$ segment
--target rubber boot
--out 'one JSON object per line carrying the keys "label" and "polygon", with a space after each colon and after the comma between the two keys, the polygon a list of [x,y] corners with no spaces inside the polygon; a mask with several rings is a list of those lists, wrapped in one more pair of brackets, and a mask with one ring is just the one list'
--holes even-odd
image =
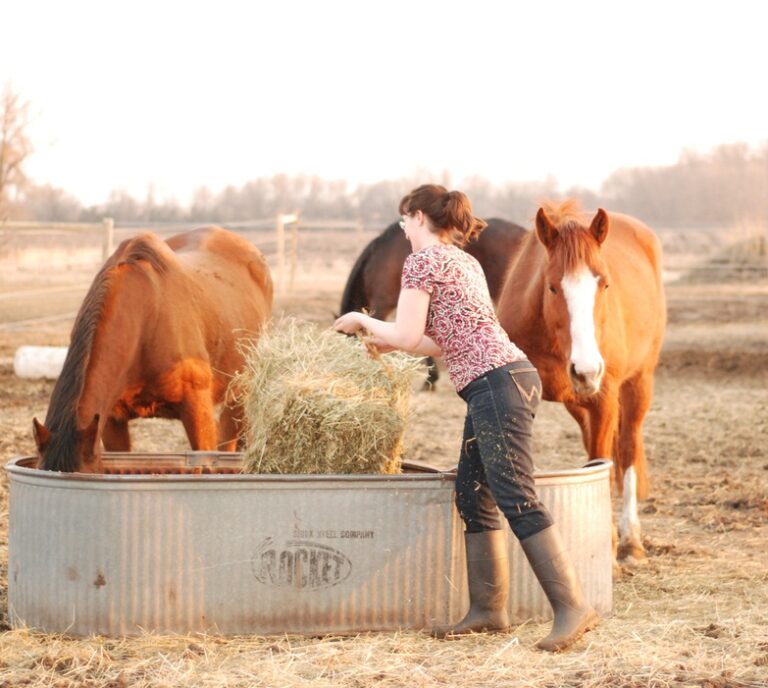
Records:
{"label": "rubber boot", "polygon": [[465,533],[465,544],[470,608],[464,618],[452,627],[434,633],[439,637],[447,639],[475,632],[495,632],[506,631],[510,627],[507,606],[509,591],[509,571],[507,533],[503,529],[477,533]]}
{"label": "rubber boot", "polygon": [[553,609],[554,619],[552,629],[549,635],[537,643],[537,648],[556,653],[569,647],[585,633],[598,625],[599,617],[593,608],[585,599],[573,566],[564,548],[557,527],[551,526],[520,542],[527,558]]}

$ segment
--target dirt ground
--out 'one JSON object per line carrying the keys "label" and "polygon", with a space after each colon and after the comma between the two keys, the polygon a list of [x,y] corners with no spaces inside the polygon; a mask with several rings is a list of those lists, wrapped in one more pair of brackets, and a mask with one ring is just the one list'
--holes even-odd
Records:
{"label": "dirt ground", "polygon": [[[648,565],[624,571],[614,585],[614,611],[570,653],[553,657],[532,650],[532,643],[546,631],[545,625],[527,624],[504,636],[483,635],[447,644],[416,633],[373,634],[344,639],[173,637],[148,636],[132,640],[93,639],[75,640],[10,629],[7,608],[8,479],[0,476],[0,685],[113,686],[143,685],[386,686],[504,685],[547,686],[768,686],[768,283],[689,283],[682,280],[668,283],[669,324],[645,433],[652,482],[651,497],[640,505]],[[0,466],[15,456],[32,454],[31,418],[44,418],[53,382],[17,379],[11,360],[19,345],[66,345],[69,320],[0,331]],[[406,457],[445,467],[455,465],[464,407],[443,376],[435,391],[413,394],[413,417],[406,440]],[[293,294],[277,298],[275,311],[330,325],[348,269],[343,263],[317,263],[297,281]],[[535,424],[537,468],[580,465],[584,458],[577,427],[561,406],[545,402]],[[136,421],[133,431],[136,451],[168,451],[187,448],[180,424],[170,421]]]}

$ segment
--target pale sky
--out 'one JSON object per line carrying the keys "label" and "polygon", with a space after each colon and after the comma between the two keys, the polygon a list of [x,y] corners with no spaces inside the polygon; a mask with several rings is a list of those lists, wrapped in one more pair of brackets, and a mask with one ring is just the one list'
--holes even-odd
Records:
{"label": "pale sky", "polygon": [[639,2],[473,0],[468,2],[296,0],[199,2],[171,0],[111,2],[7,0],[0,11],[0,86],[7,81],[32,107],[28,133],[36,150],[25,168],[33,181],[61,187],[87,204],[104,202],[112,189],[121,188],[141,199],[153,183],[158,200],[171,196],[185,204],[196,187],[207,185],[214,191],[263,176],[303,173],[358,183],[422,174],[429,182],[448,170],[455,187],[468,175],[481,175],[495,182],[556,179],[563,189],[575,183],[595,189],[618,167],[674,164],[683,148],[705,152],[722,143],[742,141],[756,147],[768,141],[768,44],[764,1],[646,0]]}

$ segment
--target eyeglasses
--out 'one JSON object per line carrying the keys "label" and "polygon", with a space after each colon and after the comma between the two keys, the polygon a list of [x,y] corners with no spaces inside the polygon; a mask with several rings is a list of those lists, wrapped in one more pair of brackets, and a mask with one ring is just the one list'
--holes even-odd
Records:
{"label": "eyeglasses", "polygon": [[404,230],[406,225],[407,216],[402,216],[402,218],[399,222],[399,224],[400,228]]}

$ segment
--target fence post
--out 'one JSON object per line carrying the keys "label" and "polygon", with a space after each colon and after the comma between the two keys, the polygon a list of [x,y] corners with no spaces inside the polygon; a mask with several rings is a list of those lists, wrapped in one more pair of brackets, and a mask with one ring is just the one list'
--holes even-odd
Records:
{"label": "fence post", "polygon": [[277,285],[277,291],[279,295],[283,296],[284,286],[284,243],[285,239],[284,234],[284,222],[282,214],[278,214],[276,221],[276,245],[277,255],[276,259]]}
{"label": "fence post", "polygon": [[109,256],[113,253],[114,247],[114,222],[112,218],[104,218],[102,221],[103,234],[102,249],[102,262],[105,262]]}
{"label": "fence post", "polygon": [[291,225],[290,259],[289,288],[289,293],[292,293],[294,289],[295,274],[297,266],[297,261],[300,217],[298,212],[294,214],[295,220]]}
{"label": "fence post", "polygon": [[298,219],[298,214],[278,214],[276,221],[277,264],[277,278],[278,294],[282,296],[285,292],[285,224],[297,223]]}

